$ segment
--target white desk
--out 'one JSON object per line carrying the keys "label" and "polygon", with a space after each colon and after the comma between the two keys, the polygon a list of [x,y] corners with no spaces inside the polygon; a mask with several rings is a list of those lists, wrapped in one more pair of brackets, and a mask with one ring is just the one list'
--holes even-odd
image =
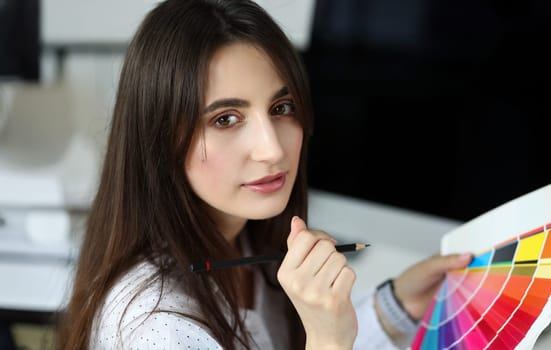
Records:
{"label": "white desk", "polygon": [[[310,196],[309,226],[313,228],[318,228],[328,232],[343,243],[352,242],[372,244],[366,251],[350,255],[350,263],[357,273],[357,281],[353,292],[354,296],[374,286],[389,277],[397,275],[410,265],[439,251],[440,237],[461,223],[459,222],[365,201],[358,200],[343,196],[312,190]],[[35,264],[24,262],[8,262],[0,260],[0,309],[12,310],[48,312],[56,312],[68,299],[73,266],[60,262],[54,262]],[[551,349],[551,336],[544,333],[534,349]]]}
{"label": "white desk", "polygon": [[460,222],[401,209],[371,202],[354,199],[348,197],[320,191],[312,190],[310,194],[310,202],[309,223],[311,227],[322,229],[344,242],[367,243],[372,244],[366,251],[349,255],[351,265],[356,268],[358,277],[354,290],[363,290],[376,285],[391,276],[395,276],[410,265],[440,251],[440,240],[443,234],[458,226]]}
{"label": "white desk", "polygon": [[56,312],[63,305],[70,295],[70,281],[73,271],[73,266],[57,262],[45,262],[38,264],[34,264],[15,261],[6,262],[2,261],[0,264],[0,277],[2,281],[2,287],[0,293],[0,309],[34,312],[45,312],[43,313]]}
{"label": "white desk", "polygon": [[26,249],[19,249],[6,254],[7,247],[0,247],[0,319],[13,320],[24,322],[47,322],[52,314],[59,310],[69,298],[71,282],[75,263],[70,262],[74,255],[75,249],[68,246],[51,249],[45,249],[43,253],[38,251],[40,247],[33,246]]}

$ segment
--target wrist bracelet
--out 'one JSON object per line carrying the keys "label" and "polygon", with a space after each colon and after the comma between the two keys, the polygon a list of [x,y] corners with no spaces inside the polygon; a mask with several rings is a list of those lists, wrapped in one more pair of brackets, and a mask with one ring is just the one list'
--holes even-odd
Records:
{"label": "wrist bracelet", "polygon": [[380,310],[384,313],[384,315],[394,328],[405,334],[410,334],[415,333],[418,327],[418,321],[412,318],[395,295],[393,279],[388,279],[377,287],[376,292],[376,296]]}

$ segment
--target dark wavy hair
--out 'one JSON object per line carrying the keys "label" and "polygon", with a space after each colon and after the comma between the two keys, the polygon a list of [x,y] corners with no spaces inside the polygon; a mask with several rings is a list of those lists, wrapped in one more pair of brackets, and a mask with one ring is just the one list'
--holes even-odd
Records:
{"label": "dark wavy hair", "polygon": [[[236,253],[218,231],[205,209],[206,205],[192,190],[184,171],[184,162],[193,136],[197,129],[203,103],[209,63],[213,55],[220,47],[236,42],[249,43],[266,52],[289,89],[296,103],[296,116],[304,130],[304,140],[298,173],[288,204],[282,213],[270,219],[249,221],[247,227],[253,251],[258,254],[270,251],[285,251],[290,220],[293,215],[307,216],[307,192],[306,169],[307,142],[312,130],[312,111],[307,77],[301,60],[291,43],[271,17],[254,2],[242,0],[167,0],[157,5],[145,18],[128,47],[120,78],[105,158],[98,191],[89,214],[86,233],[81,249],[70,303],[61,313],[57,342],[60,349],[88,349],[94,318],[103,304],[107,294],[121,276],[140,261],[152,261],[159,267],[157,277],[162,283],[176,276],[191,297],[199,302],[202,322],[225,349],[235,349],[238,343],[248,349],[250,344],[245,327],[239,313],[237,280],[232,272],[201,274],[189,272],[190,263],[210,258],[215,260],[233,258]],[[294,348],[304,348],[304,331],[295,310],[289,301],[283,313],[289,314],[289,330]],[[275,277],[274,266],[264,266],[263,275],[269,285],[283,293]],[[213,280],[230,306],[230,318],[211,287]]]}

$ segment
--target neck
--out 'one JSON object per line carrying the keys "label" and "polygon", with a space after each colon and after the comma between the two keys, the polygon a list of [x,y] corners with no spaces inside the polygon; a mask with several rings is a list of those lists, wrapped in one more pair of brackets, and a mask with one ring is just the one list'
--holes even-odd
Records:
{"label": "neck", "polygon": [[239,235],[243,230],[246,224],[247,220],[243,219],[235,219],[231,219],[221,220],[218,223],[218,227],[219,231],[230,244],[232,246],[237,249],[239,248],[238,243],[237,244]]}

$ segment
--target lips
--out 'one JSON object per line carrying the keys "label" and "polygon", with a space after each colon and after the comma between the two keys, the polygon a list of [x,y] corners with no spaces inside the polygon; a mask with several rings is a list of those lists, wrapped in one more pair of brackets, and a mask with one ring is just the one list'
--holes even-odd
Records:
{"label": "lips", "polygon": [[284,186],[286,178],[286,172],[282,172],[277,174],[267,176],[242,185],[245,188],[251,190],[255,192],[264,193],[269,193],[276,192]]}

